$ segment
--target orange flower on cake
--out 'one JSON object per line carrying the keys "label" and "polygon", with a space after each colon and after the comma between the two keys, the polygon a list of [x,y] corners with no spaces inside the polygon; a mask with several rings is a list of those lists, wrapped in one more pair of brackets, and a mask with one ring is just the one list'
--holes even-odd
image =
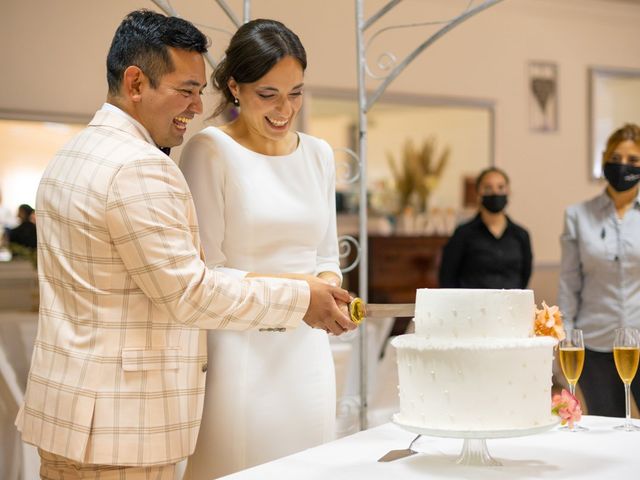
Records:
{"label": "orange flower on cake", "polygon": [[548,306],[543,300],[542,305],[542,309],[536,309],[536,312],[534,324],[534,332],[536,336],[549,336],[554,337],[561,341],[566,337],[563,325],[562,314],[557,306]]}

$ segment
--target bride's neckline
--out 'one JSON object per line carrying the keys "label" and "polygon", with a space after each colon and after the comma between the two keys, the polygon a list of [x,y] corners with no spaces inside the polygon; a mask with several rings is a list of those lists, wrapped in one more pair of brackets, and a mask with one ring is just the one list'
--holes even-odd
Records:
{"label": "bride's neckline", "polygon": [[295,149],[291,152],[287,154],[279,155],[274,155],[264,154],[251,149],[245,146],[239,142],[233,137],[228,133],[223,130],[219,127],[212,127],[221,133],[237,146],[242,149],[252,154],[268,158],[284,158],[292,156],[299,152],[301,148],[301,136],[299,132],[294,132],[297,138],[297,144]]}

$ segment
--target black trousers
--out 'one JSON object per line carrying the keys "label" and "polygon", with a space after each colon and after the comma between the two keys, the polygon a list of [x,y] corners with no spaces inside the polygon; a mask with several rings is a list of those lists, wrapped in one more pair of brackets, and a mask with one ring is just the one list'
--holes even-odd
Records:
{"label": "black trousers", "polygon": [[[583,371],[578,383],[585,398],[589,415],[595,415],[615,417],[625,417],[624,385],[617,372],[612,352],[597,352],[585,348],[585,361]],[[637,374],[631,384],[631,390],[637,406],[640,399],[640,375]]]}

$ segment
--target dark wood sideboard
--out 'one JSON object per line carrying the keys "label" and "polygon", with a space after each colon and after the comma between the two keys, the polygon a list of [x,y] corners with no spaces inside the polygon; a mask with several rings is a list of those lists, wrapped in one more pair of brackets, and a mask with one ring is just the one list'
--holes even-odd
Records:
{"label": "dark wood sideboard", "polygon": [[[415,303],[416,288],[438,288],[438,278],[442,249],[448,240],[447,236],[399,236],[370,236],[368,247],[368,298],[371,303]],[[345,287],[351,291],[360,294],[358,267],[345,276]],[[403,333],[409,319],[395,322],[394,333]]]}

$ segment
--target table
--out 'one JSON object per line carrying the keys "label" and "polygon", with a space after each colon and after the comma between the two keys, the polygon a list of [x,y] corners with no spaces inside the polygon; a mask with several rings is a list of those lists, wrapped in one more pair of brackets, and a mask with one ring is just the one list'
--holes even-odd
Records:
{"label": "table", "polygon": [[415,436],[390,423],[271,462],[224,477],[225,480],[274,479],[318,479],[345,480],[364,479],[371,480],[454,479],[461,478],[474,480],[569,479],[589,480],[638,478],[640,474],[640,432],[623,432],[612,430],[613,426],[621,423],[621,419],[595,416],[584,416],[581,424],[589,428],[589,432],[571,433],[558,431],[556,427],[548,432],[526,437],[486,440],[492,456],[503,463],[501,467],[472,467],[455,465],[454,461],[462,448],[462,440],[431,437],[423,437],[414,444],[414,449],[422,453],[387,463],[376,461],[390,450],[406,448]]}
{"label": "table", "polygon": [[15,310],[29,311],[30,310],[37,310],[38,300],[38,283],[37,272],[33,265],[28,261],[24,260],[13,260],[11,261],[0,261],[0,311]]}

